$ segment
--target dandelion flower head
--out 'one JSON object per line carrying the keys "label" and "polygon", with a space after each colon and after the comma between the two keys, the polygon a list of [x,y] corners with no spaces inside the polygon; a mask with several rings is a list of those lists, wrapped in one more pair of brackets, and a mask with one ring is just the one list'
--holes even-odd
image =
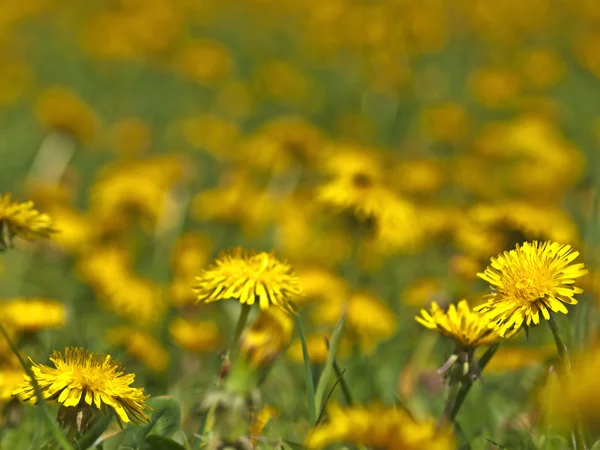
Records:
{"label": "dandelion flower head", "polygon": [[288,311],[294,311],[294,301],[302,295],[300,283],[291,266],[284,262],[277,259],[273,253],[244,251],[239,247],[230,252],[221,254],[212,266],[202,272],[196,279],[195,291],[199,302],[208,303],[220,300],[233,298],[239,300],[241,304],[253,305],[257,301],[262,311],[272,306],[278,306]]}
{"label": "dandelion flower head", "polygon": [[56,231],[53,223],[51,219],[48,215],[38,212],[31,201],[21,203],[11,201],[11,193],[0,195],[0,248],[4,248],[11,243],[12,237],[19,236],[27,240],[33,240],[36,238],[49,238]]}
{"label": "dandelion flower head", "polygon": [[517,331],[523,326],[540,324],[540,314],[545,320],[550,320],[550,311],[567,314],[568,311],[564,304],[574,305],[578,303],[574,296],[584,291],[574,286],[575,280],[588,273],[583,263],[570,264],[580,253],[573,250],[570,245],[562,245],[555,242],[547,241],[542,243],[535,241],[525,243],[492,259],[491,263],[479,277],[490,283],[495,291],[483,297],[488,301],[474,309],[483,313],[486,319],[490,321],[489,326],[498,330],[500,336],[505,336],[509,330]]}
{"label": "dandelion flower head", "polygon": [[420,324],[429,329],[434,329],[453,340],[460,348],[469,349],[482,345],[489,345],[500,339],[496,330],[488,328],[488,321],[484,318],[482,314],[472,311],[466,300],[461,300],[457,305],[451,304],[446,312],[435,302],[432,303],[429,311],[421,310],[421,317],[415,317],[416,321]]}
{"label": "dandelion flower head", "polygon": [[[143,410],[151,410],[144,402],[150,396],[144,394],[144,389],[131,387],[135,378],[135,374],[124,374],[122,367],[108,355],[103,355],[87,352],[81,348],[66,348],[64,355],[57,351],[53,353],[50,359],[54,367],[33,363],[32,370],[42,395],[44,399],[57,402],[66,407],[74,407],[87,405],[103,411],[113,410],[124,424],[133,421],[147,424],[150,420]],[[36,404],[38,399],[30,376],[25,375],[25,381],[12,393],[22,401]]]}

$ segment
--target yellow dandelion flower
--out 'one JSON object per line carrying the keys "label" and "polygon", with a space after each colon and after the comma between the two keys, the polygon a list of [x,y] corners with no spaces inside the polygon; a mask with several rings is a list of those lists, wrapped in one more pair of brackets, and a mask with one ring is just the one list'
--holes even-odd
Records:
{"label": "yellow dandelion flower", "polygon": [[259,316],[251,326],[245,330],[240,339],[240,352],[254,367],[263,367],[268,365],[274,361],[286,348],[291,340],[294,328],[293,323],[293,319],[285,310],[272,308],[261,312]]}
{"label": "yellow dandelion flower", "polygon": [[487,321],[482,314],[472,311],[467,301],[463,299],[457,305],[451,304],[446,312],[440,308],[437,303],[433,302],[429,311],[425,310],[421,310],[421,317],[414,317],[417,322],[427,328],[436,330],[453,340],[460,349],[471,349],[483,345],[489,345],[501,339],[496,330],[490,329]]}
{"label": "yellow dandelion flower", "polygon": [[19,236],[27,240],[33,240],[36,238],[49,238],[56,231],[53,223],[50,217],[37,211],[31,201],[20,203],[11,201],[11,194],[0,195],[0,251],[10,245],[14,236]]}
{"label": "yellow dandelion flower", "polygon": [[[66,407],[74,407],[87,405],[100,410],[105,413],[108,409],[114,411],[122,422],[127,423],[134,421],[147,424],[150,420],[144,411],[151,409],[143,402],[150,396],[144,394],[144,389],[131,387],[135,378],[135,374],[124,374],[122,367],[108,355],[103,355],[87,352],[81,348],[66,348],[64,355],[57,351],[53,353],[50,359],[54,367],[33,363],[32,370],[40,390],[44,399],[57,402]],[[25,381],[13,393],[19,400],[33,404],[37,404],[37,396],[30,376],[25,376]]]}
{"label": "yellow dandelion flower", "polygon": [[543,242],[533,241],[532,243],[526,242],[521,246],[517,245],[516,249],[506,252],[491,260],[491,265],[477,275],[491,284],[495,291],[485,296],[487,302],[475,308],[475,311],[482,312],[490,322],[489,326],[497,329],[501,337],[511,330],[518,331],[521,327],[540,323],[540,312],[544,320],[550,320],[550,311],[569,313],[563,303],[573,305],[578,303],[573,296],[584,291],[574,286],[575,279],[588,273],[583,263],[569,265],[580,253],[572,250],[571,245],[563,245],[549,241]]}
{"label": "yellow dandelion flower", "polygon": [[108,341],[114,346],[124,348],[127,353],[134,359],[139,361],[151,371],[157,373],[164,372],[168,367],[170,357],[168,352],[158,340],[149,333],[130,327],[124,326],[111,329],[107,332]]}
{"label": "yellow dandelion flower", "polygon": [[97,134],[98,124],[98,119],[92,109],[75,93],[61,86],[51,86],[44,91],[39,98],[36,107],[36,114],[41,124],[46,128],[52,131],[57,131],[66,132],[74,138],[85,144],[91,143]]}
{"label": "yellow dandelion flower", "polygon": [[600,348],[588,348],[575,359],[573,366],[573,376],[566,379],[551,378],[545,387],[539,394],[539,399],[547,421],[555,428],[566,431],[573,428],[580,419],[588,429],[597,431],[600,427],[600,388],[598,382],[598,374],[600,370]]}
{"label": "yellow dandelion flower", "polygon": [[253,305],[257,301],[262,311],[272,306],[278,306],[288,311],[293,311],[295,299],[301,296],[302,292],[299,281],[291,266],[285,262],[278,260],[272,253],[244,251],[240,248],[236,248],[229,253],[222,253],[211,267],[205,270],[197,277],[194,289],[197,294],[198,302],[209,303],[223,299],[235,298],[239,300],[241,304]]}
{"label": "yellow dandelion flower", "polygon": [[343,408],[334,405],[328,409],[328,422],[316,428],[309,433],[306,440],[306,445],[309,450],[319,450],[334,444],[340,444],[363,445],[368,447],[391,450],[451,450],[457,448],[453,437],[449,429],[444,428],[436,432],[436,424],[434,420],[417,421],[411,417],[403,410],[392,407],[379,405],[355,406]]}
{"label": "yellow dandelion flower", "polygon": [[217,325],[211,321],[194,322],[181,318],[174,318],[169,325],[169,331],[172,341],[179,347],[194,352],[208,352],[217,350],[221,341]]}
{"label": "yellow dandelion flower", "polygon": [[0,303],[0,315],[2,318],[2,323],[7,325],[16,331],[33,331],[52,328],[59,328],[66,322],[67,312],[64,305],[57,301],[39,298],[15,298],[6,302]]}

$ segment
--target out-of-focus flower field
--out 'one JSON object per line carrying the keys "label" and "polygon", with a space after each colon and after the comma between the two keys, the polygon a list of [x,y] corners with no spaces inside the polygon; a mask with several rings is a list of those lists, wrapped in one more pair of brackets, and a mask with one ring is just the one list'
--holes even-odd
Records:
{"label": "out-of-focus flower field", "polygon": [[598,339],[600,284],[600,2],[596,0],[163,0],[0,0],[0,449],[312,449],[344,446],[361,449],[600,449],[600,349]]}

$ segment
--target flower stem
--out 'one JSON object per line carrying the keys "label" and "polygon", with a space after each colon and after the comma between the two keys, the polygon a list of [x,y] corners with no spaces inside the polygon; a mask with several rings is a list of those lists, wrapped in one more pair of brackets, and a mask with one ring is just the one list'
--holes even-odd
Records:
{"label": "flower stem", "polygon": [[[553,335],[563,372],[564,377],[568,379],[572,378],[572,367],[567,348],[553,315],[551,314],[548,322]],[[576,450],[586,450],[587,448],[585,440],[585,434],[582,422],[581,422],[580,418],[577,418],[574,432],[573,430],[574,446]]]}
{"label": "flower stem", "polygon": [[571,362],[568,354],[568,350],[560,333],[560,331],[556,322],[553,315],[550,315],[550,318],[548,322],[553,335],[553,336],[560,360],[561,363],[565,372],[565,375],[570,376],[571,372]]}
{"label": "flower stem", "polygon": [[227,353],[228,359],[233,359],[237,351],[239,341],[248,319],[249,314],[251,309],[251,305],[243,304],[238,319],[232,340],[231,341]]}
{"label": "flower stem", "polygon": [[448,422],[452,420],[451,414],[457,401],[458,395],[460,391],[459,389],[461,386],[460,382],[457,381],[450,384],[447,398],[443,414],[438,424],[437,429],[438,430],[442,429]]}
{"label": "flower stem", "polygon": [[[473,384],[474,380],[470,377],[466,377],[462,385],[460,390],[457,395],[456,400],[450,413],[449,418],[450,421],[454,421],[463,403]],[[500,344],[495,344],[490,346],[486,352],[482,356],[479,360],[479,371],[482,372],[485,367],[491,359],[497,350]]]}

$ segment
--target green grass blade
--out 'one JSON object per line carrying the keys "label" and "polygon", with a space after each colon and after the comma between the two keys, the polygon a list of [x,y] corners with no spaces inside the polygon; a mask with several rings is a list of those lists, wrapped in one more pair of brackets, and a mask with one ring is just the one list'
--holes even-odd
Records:
{"label": "green grass blade", "polygon": [[73,450],[73,448],[68,442],[65,436],[59,427],[57,422],[53,419],[45,399],[43,397],[34,374],[28,364],[26,363],[18,350],[3,326],[0,324],[0,331],[7,343],[10,349],[16,356],[27,375],[31,378],[33,386],[35,390],[38,401],[38,405],[42,411],[42,415],[50,429],[59,446],[64,450]]}
{"label": "green grass blade", "polygon": [[301,319],[299,315],[296,315],[295,318],[300,334],[303,355],[305,374],[305,380],[309,413],[309,419],[312,426],[316,423],[318,409],[317,408],[315,398],[315,391],[310,360],[305,336]]}
{"label": "green grass blade", "polygon": [[325,366],[318,383],[315,397],[316,411],[320,411],[327,386],[332,375],[334,363],[338,342],[342,331],[345,318],[345,312],[338,322],[333,332],[330,344],[327,360]]}

